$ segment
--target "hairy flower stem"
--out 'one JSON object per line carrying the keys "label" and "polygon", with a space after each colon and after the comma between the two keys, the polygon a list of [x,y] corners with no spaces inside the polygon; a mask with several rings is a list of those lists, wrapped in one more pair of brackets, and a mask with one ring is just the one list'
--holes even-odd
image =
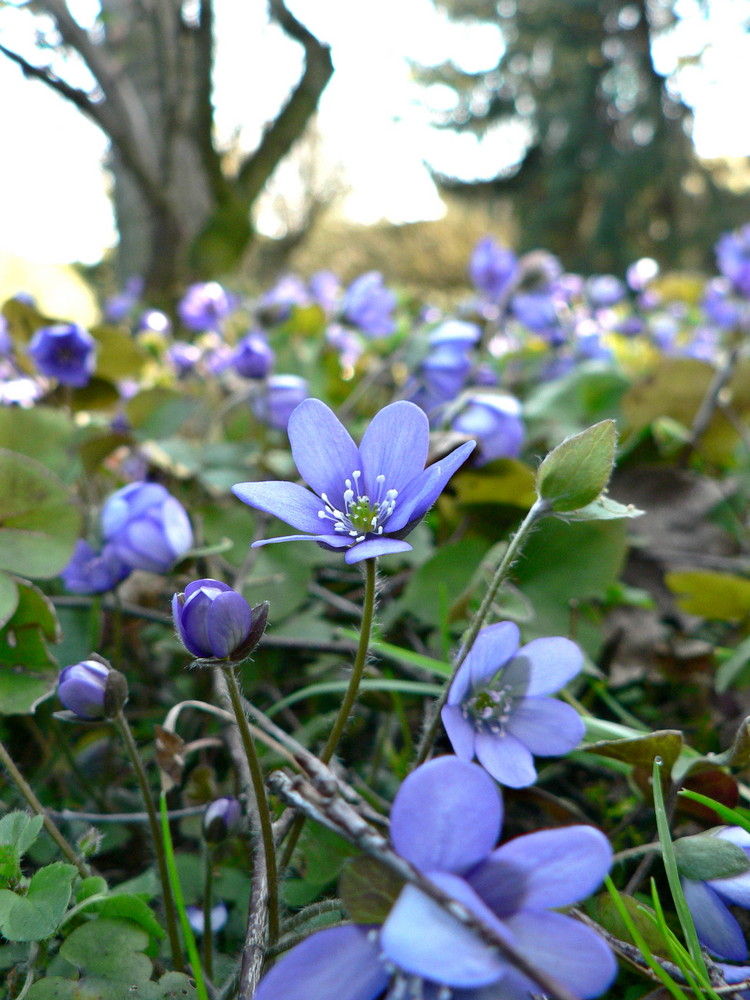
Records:
{"label": "hairy flower stem", "polygon": [[366,663],[374,617],[376,582],[376,558],[365,559],[365,591],[359,643],[347,691],[325,746],[320,755],[320,760],[327,764],[334,754],[347,723],[358,694],[359,687]]}
{"label": "hairy flower stem", "polygon": [[44,827],[64,855],[77,869],[81,877],[85,878],[91,875],[90,869],[78,855],[72,846],[65,838],[56,825],[47,814],[43,805],[21,773],[4,745],[0,741],[0,760],[6,769],[22,795],[34,813],[42,817]]}
{"label": "hairy flower stem", "polygon": [[[364,561],[365,579],[365,592],[359,641],[348,688],[327,741],[318,759],[326,765],[334,754],[347,723],[356,699],[366,663],[373,623],[375,606],[377,558],[371,558]],[[305,823],[305,817],[299,814],[291,828],[281,863],[282,871],[289,862]]]}
{"label": "hairy flower stem", "polygon": [[419,745],[414,767],[423,764],[428,758],[435,740],[440,720],[440,713],[446,703],[453,680],[470,651],[480,631],[484,625],[499,589],[506,579],[536,522],[548,514],[549,508],[545,501],[537,499],[530,509],[516,532],[512,537],[479,608],[473,618],[464,640],[456,656],[451,673],[424,729]]}
{"label": "hairy flower stem", "polygon": [[175,970],[183,972],[184,966],[180,944],[175,903],[168,874],[159,820],[143,763],[126,717],[121,711],[112,719],[122,738],[134,770],[146,811],[155,853],[162,890],[166,923]]}
{"label": "hairy flower stem", "polygon": [[213,871],[214,853],[211,844],[203,843],[203,864],[204,868],[203,893],[203,914],[204,918],[203,935],[203,966],[206,976],[209,980],[213,980],[213,933],[212,922],[213,882]]}
{"label": "hairy flower stem", "polygon": [[255,796],[268,885],[268,923],[269,945],[275,943],[279,934],[279,907],[276,857],[271,820],[262,771],[244,709],[238,683],[232,667],[224,671],[227,683],[227,688],[250,771]]}

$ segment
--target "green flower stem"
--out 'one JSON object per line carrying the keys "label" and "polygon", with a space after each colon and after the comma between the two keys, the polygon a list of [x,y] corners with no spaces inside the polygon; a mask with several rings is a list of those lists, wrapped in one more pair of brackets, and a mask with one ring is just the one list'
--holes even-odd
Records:
{"label": "green flower stem", "polygon": [[356,699],[367,659],[374,616],[376,583],[376,558],[365,559],[365,593],[359,642],[347,691],[325,746],[320,755],[320,760],[327,764],[334,754],[347,723]]}
{"label": "green flower stem", "polygon": [[459,651],[455,659],[451,674],[432,712],[431,718],[426,725],[420,741],[414,766],[419,766],[427,760],[435,740],[440,720],[440,713],[447,701],[450,688],[457,673],[470,651],[480,631],[484,625],[496,596],[501,586],[507,578],[514,563],[536,523],[549,513],[549,504],[538,498],[530,509],[516,532],[510,540],[504,556],[497,568],[482,602],[472,621]]}
{"label": "green flower stem", "polygon": [[147,776],[131,730],[126,718],[121,709],[113,720],[122,738],[133,767],[147,814],[162,890],[166,922],[175,971],[183,971],[184,967],[178,931],[175,904],[167,869],[164,845],[157,815]]}
{"label": "green flower stem", "polygon": [[[355,702],[366,663],[374,618],[376,583],[376,557],[365,560],[365,591],[359,640],[348,688],[327,741],[319,757],[322,762],[327,764],[335,752]],[[281,861],[282,870],[288,865],[304,825],[305,817],[300,814],[296,818],[290,830]]]}
{"label": "green flower stem", "polygon": [[84,861],[79,857],[71,844],[67,841],[54,822],[47,814],[43,805],[21,773],[4,745],[0,741],[0,759],[22,795],[34,813],[42,817],[44,827],[64,855],[77,869],[82,879],[91,876],[91,871]]}
{"label": "green flower stem", "polygon": [[232,666],[224,671],[227,682],[227,688],[248,763],[255,796],[268,883],[268,922],[269,944],[275,943],[279,934],[279,905],[277,868],[272,826],[262,771],[253,739],[242,703],[241,694],[234,670]]}
{"label": "green flower stem", "polygon": [[214,853],[211,845],[204,842],[203,859],[204,870],[203,893],[203,911],[204,917],[203,940],[203,965],[206,976],[209,980],[213,980],[213,943],[211,914],[213,893],[213,869]]}

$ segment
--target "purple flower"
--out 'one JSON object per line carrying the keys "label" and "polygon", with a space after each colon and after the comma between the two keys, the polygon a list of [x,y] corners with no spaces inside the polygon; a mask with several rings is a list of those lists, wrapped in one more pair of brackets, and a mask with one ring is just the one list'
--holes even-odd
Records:
{"label": "purple flower", "polygon": [[58,682],[58,696],[65,707],[84,720],[97,720],[105,717],[105,695],[110,669],[101,661],[90,659],[65,667],[61,672]]}
{"label": "purple flower", "polygon": [[253,400],[253,411],[258,419],[269,426],[281,430],[286,430],[292,413],[301,402],[308,397],[309,392],[306,380],[300,376],[288,374],[282,374],[269,377],[266,381],[263,392]]}
{"label": "purple flower", "polygon": [[28,347],[28,353],[32,356],[37,368],[43,375],[55,378],[62,384],[77,387],[87,386],[95,369],[96,344],[90,333],[76,324],[56,324],[36,331]]}
{"label": "purple flower", "polygon": [[[418,768],[402,784],[391,811],[391,838],[395,851],[492,929],[539,971],[548,973],[583,999],[600,995],[610,983],[617,969],[610,949],[596,933],[579,922],[552,910],[580,901],[597,887],[611,865],[611,849],[604,835],[591,827],[576,826],[524,835],[494,850],[500,831],[503,807],[495,784],[479,767],[452,757],[440,757]],[[381,929],[346,926],[319,931],[286,954],[263,979],[253,1000],[304,1000],[334,996],[339,1000],[375,1000],[389,987],[388,997],[417,997],[433,1000],[448,996],[460,1000],[525,1000],[539,988],[414,885],[404,886]]]}
{"label": "purple flower", "polygon": [[312,397],[301,403],[290,417],[288,431],[292,453],[299,471],[314,493],[295,483],[281,482],[244,483],[233,486],[233,492],[246,504],[276,516],[306,534],[267,539],[253,545],[294,540],[312,540],[332,549],[346,548],[345,560],[350,563],[377,556],[410,550],[412,546],[403,540],[433,504],[449,480],[475,447],[474,442],[464,443],[435,465],[425,468],[429,445],[429,424],[424,412],[410,402],[400,401],[387,406],[372,419],[359,447],[327,405]]}
{"label": "purple flower", "polygon": [[213,330],[220,326],[221,322],[233,310],[235,303],[233,299],[219,283],[214,282],[198,283],[189,286],[177,307],[178,314],[183,326],[194,331]]}
{"label": "purple flower", "polygon": [[107,322],[118,323],[125,319],[134,307],[143,292],[145,283],[143,277],[135,275],[129,278],[121,292],[107,299],[104,308],[104,315]]}
{"label": "purple flower", "polygon": [[303,280],[295,274],[287,274],[281,276],[275,285],[260,298],[257,305],[257,315],[259,320],[267,324],[273,324],[281,322],[289,317],[294,307],[307,305],[309,301],[308,291]]}
{"label": "purple flower", "polygon": [[428,339],[428,353],[423,362],[421,374],[429,397],[433,396],[442,401],[452,400],[462,389],[472,365],[470,352],[480,339],[481,332],[476,324],[458,320],[446,320],[432,331]]}
{"label": "purple flower", "polygon": [[[749,957],[745,935],[734,915],[730,911],[729,906],[734,905],[750,910],[750,870],[731,877],[711,879],[700,881],[682,877],[681,882],[686,901],[690,909],[700,941],[708,950],[720,958],[738,962],[744,961]],[[709,831],[709,835],[733,843],[742,849],[750,861],[750,833],[737,826],[731,826]]]}
{"label": "purple flower", "polygon": [[604,274],[590,276],[585,283],[586,294],[593,308],[605,308],[615,305],[625,297],[626,289],[622,281],[612,274]]}
{"label": "purple flower", "polygon": [[73,593],[84,594],[102,593],[111,590],[129,575],[132,570],[122,560],[113,546],[106,544],[100,553],[84,540],[80,539],[77,543],[70,561],[60,574],[67,590]]}
{"label": "purple flower", "polygon": [[379,272],[371,271],[360,276],[352,282],[345,294],[342,306],[342,319],[352,325],[357,327],[371,337],[375,338],[388,336],[395,332],[396,326],[393,314],[396,306],[396,296],[391,290],[385,287],[382,276]]}
{"label": "purple flower", "polygon": [[726,278],[718,277],[708,282],[705,288],[702,306],[706,314],[711,322],[723,328],[730,329],[738,325],[746,316],[747,304],[737,297],[730,282]]}
{"label": "purple flower", "polygon": [[181,504],[160,484],[148,482],[136,482],[124,487],[108,498],[101,512],[101,524],[103,536],[122,561],[132,569],[139,569],[159,573],[167,572],[177,558],[185,554],[193,545],[193,534],[187,514]]}
{"label": "purple flower", "polygon": [[274,359],[274,353],[262,332],[254,331],[245,336],[238,342],[231,359],[231,363],[236,372],[245,378],[258,379],[265,378],[270,372]]}
{"label": "purple flower", "polygon": [[202,826],[204,839],[210,843],[217,843],[230,837],[238,830],[242,816],[242,808],[238,799],[230,796],[225,796],[214,800],[209,804],[204,813]]}
{"label": "purple flower", "polygon": [[173,366],[178,376],[183,376],[193,371],[200,360],[202,355],[201,349],[198,346],[187,341],[179,340],[175,340],[169,346],[166,353],[167,357]]}
{"label": "purple flower", "polygon": [[745,297],[750,297],[750,223],[739,229],[722,235],[715,246],[718,270],[730,280],[737,291]]}
{"label": "purple flower", "polygon": [[442,720],[454,750],[463,761],[475,758],[500,784],[516,788],[528,786],[537,779],[532,755],[547,756],[567,753],[579,743],[584,733],[584,723],[573,707],[546,696],[561,688],[581,670],[583,660],[581,651],[572,641],[561,637],[535,639],[519,649],[519,629],[514,623],[501,622],[482,629],[452,683],[447,703],[442,710]]}
{"label": "purple flower", "polygon": [[341,294],[341,286],[338,276],[333,272],[326,270],[322,270],[313,274],[309,280],[309,288],[311,296],[328,315],[333,313],[339,301]]}
{"label": "purple flower", "polygon": [[225,660],[244,660],[252,646],[256,645],[265,626],[265,615],[261,615],[262,620],[254,624],[251,608],[244,598],[225,583],[212,579],[200,579],[187,585],[184,593],[175,594],[172,601],[172,608],[174,623],[182,643],[193,656],[202,659]]}
{"label": "purple flower", "polygon": [[451,422],[453,430],[474,437],[478,443],[478,456],[474,461],[479,465],[504,457],[515,457],[519,454],[525,435],[525,431],[521,416],[521,404],[516,398],[506,393],[494,392],[474,392],[467,395],[465,405]]}
{"label": "purple flower", "polygon": [[659,276],[659,268],[658,264],[654,259],[645,257],[637,260],[627,267],[626,275],[626,279],[629,286],[633,291],[642,292]]}
{"label": "purple flower", "polygon": [[518,263],[516,255],[509,249],[498,244],[494,238],[489,236],[482,239],[476,244],[469,262],[469,276],[474,286],[489,299],[498,300],[518,275]]}

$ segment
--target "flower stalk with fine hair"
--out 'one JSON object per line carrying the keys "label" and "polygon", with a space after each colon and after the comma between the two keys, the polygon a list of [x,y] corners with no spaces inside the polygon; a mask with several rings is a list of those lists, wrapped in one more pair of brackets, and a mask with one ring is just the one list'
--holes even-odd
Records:
{"label": "flower stalk with fine hair", "polygon": [[330,407],[312,397],[301,402],[289,419],[288,432],[292,453],[299,472],[314,492],[292,482],[251,482],[234,485],[233,492],[246,504],[275,516],[307,534],[271,538],[252,543],[257,545],[296,540],[316,541],[328,549],[345,549],[345,561],[351,564],[374,557],[411,550],[411,545],[403,540],[432,506],[449,480],[475,447],[475,442],[466,442],[437,463],[425,468],[429,446],[429,424],[425,413],[409,401],[400,401],[387,406],[373,418],[358,448]]}

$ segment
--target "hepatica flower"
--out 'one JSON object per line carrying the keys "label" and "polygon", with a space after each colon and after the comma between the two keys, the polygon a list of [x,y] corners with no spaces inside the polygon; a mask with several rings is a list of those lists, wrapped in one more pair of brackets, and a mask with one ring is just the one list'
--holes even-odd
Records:
{"label": "hepatica flower", "polygon": [[264,631],[267,618],[268,603],[260,605],[253,611],[245,599],[225,583],[210,578],[193,581],[186,588],[184,593],[175,594],[172,603],[173,620],[182,644],[198,659],[238,661],[244,659],[257,644]]}
{"label": "hepatica flower", "polygon": [[[745,936],[736,918],[730,911],[729,906],[734,905],[750,910],[750,870],[731,877],[697,880],[682,877],[681,882],[686,901],[690,909],[700,941],[710,952],[722,959],[738,962],[747,961],[748,949]],[[750,833],[737,826],[730,826],[711,831],[710,835],[730,842],[741,848],[750,860]]]}
{"label": "hepatica flower", "polygon": [[62,384],[80,388],[88,384],[94,372],[96,356],[96,342],[89,332],[76,324],[56,324],[36,331],[28,347],[28,352],[33,359],[39,372],[46,376],[55,378]]}
{"label": "hepatica flower", "polygon": [[442,720],[454,750],[460,759],[469,760],[475,757],[500,784],[516,788],[531,785],[537,777],[532,756],[549,756],[567,753],[579,743],[584,733],[584,724],[577,712],[570,706],[547,696],[563,687],[582,668],[582,653],[575,643],[563,637],[537,638],[519,649],[519,629],[514,623],[502,622],[482,629],[452,683],[447,702],[442,711]]}
{"label": "hepatica flower", "polygon": [[[611,864],[611,849],[604,835],[589,826],[574,826],[522,836],[496,849],[502,818],[502,806],[496,785],[481,768],[453,757],[440,757],[415,770],[400,787],[391,814],[391,840],[396,851],[445,892],[461,903],[536,969],[547,973],[584,1000],[604,992],[616,973],[612,951],[596,933],[579,922],[553,910],[581,900],[598,886]],[[405,885],[381,928],[345,926],[318,931],[280,959],[259,985],[254,1000],[305,1000],[334,997],[338,1000],[418,1000],[526,1000],[540,988],[415,886]]]}
{"label": "hepatica flower", "polygon": [[314,493],[295,483],[279,482],[244,483],[233,486],[233,492],[246,504],[276,516],[306,534],[267,539],[253,545],[296,540],[312,540],[332,549],[344,549],[347,563],[411,549],[411,545],[403,540],[433,504],[448,481],[474,448],[474,441],[461,445],[438,463],[425,468],[429,444],[429,423],[423,411],[410,402],[400,401],[387,406],[372,419],[359,447],[328,406],[318,399],[305,399],[295,410],[288,423],[289,440],[297,468]]}
{"label": "hepatica flower", "polygon": [[184,555],[193,544],[193,533],[187,513],[180,503],[160,484],[148,482],[134,482],[116,491],[106,502],[101,513],[101,525],[103,537],[123,563],[132,569],[138,569],[159,573],[166,573],[178,557]]}

